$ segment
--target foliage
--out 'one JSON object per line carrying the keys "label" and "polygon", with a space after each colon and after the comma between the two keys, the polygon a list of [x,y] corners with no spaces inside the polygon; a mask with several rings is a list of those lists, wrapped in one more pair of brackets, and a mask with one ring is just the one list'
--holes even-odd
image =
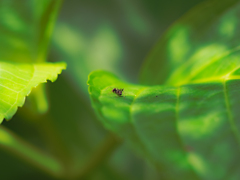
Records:
{"label": "foliage", "polygon": [[1,0],[0,3],[0,47],[1,45],[0,53],[0,57],[1,61],[25,62],[29,63],[34,62],[46,62],[46,55],[48,47],[49,39],[52,33],[53,26],[55,22],[55,17],[57,14],[60,3],[61,5],[61,0],[57,0],[29,1],[23,1],[23,2],[11,0]]}
{"label": "foliage", "polygon": [[[238,149],[240,138],[238,129],[239,79],[239,49],[238,38],[240,1],[236,0],[209,0],[198,5],[173,24],[161,37],[142,65],[139,76],[140,83],[137,84],[138,74],[141,64],[140,60],[145,56],[161,33],[176,19],[201,0],[146,1],[128,0],[115,1],[105,0],[98,4],[95,0],[83,1],[67,1],[53,0],[32,1],[0,0],[0,109],[0,120],[12,118],[9,122],[3,121],[0,128],[0,157],[1,179],[97,179],[136,180],[154,179],[239,179],[238,164]],[[48,59],[55,62],[66,61],[69,69],[53,84],[37,85],[48,80],[54,81],[59,73],[66,67],[66,63],[45,63]],[[49,58],[47,55],[50,39],[58,12],[60,12],[54,31]],[[123,89],[122,97],[112,92],[113,87]],[[31,92],[24,105],[25,96]],[[17,106],[22,106],[16,113]],[[89,72],[88,86],[86,83]]]}
{"label": "foliage", "polygon": [[[214,82],[190,84],[176,87],[166,86],[142,86],[125,83],[121,81],[112,74],[102,71],[96,71],[89,75],[89,90],[95,110],[105,127],[117,133],[127,141],[143,156],[152,161],[161,173],[164,179],[198,179],[198,175],[204,179],[219,179],[222,177],[230,178],[235,176],[239,176],[237,169],[233,170],[232,167],[237,164],[237,160],[239,156],[237,147],[240,139],[237,120],[239,116],[238,110],[239,102],[237,94],[240,88],[238,76],[228,77],[228,79],[222,79]],[[124,88],[124,93],[123,97],[116,97],[116,94],[108,95],[114,87]]]}
{"label": "foliage", "polygon": [[[4,118],[8,120],[16,113],[18,107],[22,107],[25,101],[25,97],[29,95],[33,88],[33,92],[31,96],[32,102],[35,101],[40,106],[38,107],[39,113],[47,110],[47,101],[44,86],[37,86],[41,83],[47,82],[47,80],[54,82],[63,69],[66,69],[66,63],[46,63],[46,57],[49,41],[57,12],[61,1],[56,0],[48,1],[28,1],[20,2],[16,1],[0,0],[0,7],[0,75],[0,122],[1,124]],[[55,176],[59,176],[58,171],[62,172],[62,168],[58,161],[53,158],[46,155],[40,151],[35,149],[29,144],[1,125],[0,132],[0,145],[1,149],[10,152],[19,156],[27,162],[35,162],[35,166],[46,171]],[[11,177],[5,177],[3,172],[1,176],[2,179],[7,179]],[[6,161],[1,157],[2,161],[6,166]],[[22,127],[21,127],[24,131],[26,130]],[[3,164],[1,164],[2,169]]]}
{"label": "foliage", "polygon": [[[92,72],[89,76],[89,91],[95,111],[101,119],[106,128],[110,129],[125,139],[139,152],[155,164],[164,179],[238,179],[240,175],[238,171],[239,147],[240,137],[238,124],[239,114],[239,68],[240,67],[238,34],[239,24],[238,20],[240,5],[239,1],[226,1],[207,1],[191,11],[169,29],[167,33],[161,38],[154,49],[144,63],[140,77],[142,83],[152,85],[163,84],[159,86],[144,86],[129,84],[121,81],[113,75],[107,72],[101,71]],[[114,88],[124,88],[124,98],[115,98],[107,92]]]}
{"label": "foliage", "polygon": [[61,73],[62,69],[66,69],[66,64],[62,63],[55,64],[51,63],[35,64],[13,64],[1,62],[0,65],[0,92],[1,90],[0,97],[1,101],[0,112],[0,123],[4,118],[8,119],[12,118],[16,111],[18,106],[23,106],[25,98],[30,92],[32,88],[37,86],[40,83],[46,82],[48,80],[54,81],[57,79],[57,75]]}
{"label": "foliage", "polygon": [[[178,85],[190,83],[193,81],[212,81],[212,79],[219,79],[233,69],[237,69],[239,65],[239,61],[237,57],[239,56],[239,44],[238,40],[239,36],[237,32],[240,27],[240,24],[238,20],[240,4],[238,0],[233,0],[229,1],[223,0],[221,2],[212,0],[213,1],[207,1],[193,9],[173,25],[162,37],[149,55],[142,67],[142,70],[140,76],[141,83],[148,84],[157,84]],[[201,13],[205,16],[200,16]]]}

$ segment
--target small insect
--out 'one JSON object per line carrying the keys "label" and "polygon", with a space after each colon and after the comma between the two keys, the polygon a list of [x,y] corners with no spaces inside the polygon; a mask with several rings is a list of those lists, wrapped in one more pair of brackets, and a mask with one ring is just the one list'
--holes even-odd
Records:
{"label": "small insect", "polygon": [[116,88],[112,89],[112,92],[116,94],[120,97],[122,97],[122,92],[123,94],[124,89],[121,89]]}

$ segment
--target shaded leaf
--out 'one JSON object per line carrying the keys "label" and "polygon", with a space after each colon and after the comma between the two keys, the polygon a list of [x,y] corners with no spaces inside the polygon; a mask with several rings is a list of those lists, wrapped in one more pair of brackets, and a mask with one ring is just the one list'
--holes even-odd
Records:
{"label": "shaded leaf", "polygon": [[34,64],[13,64],[2,62],[0,64],[0,123],[4,118],[9,119],[16,113],[18,107],[23,105],[25,100],[25,96],[29,95],[31,89],[39,84],[47,81],[48,80],[54,81],[57,79],[57,75],[61,73],[62,70],[66,68],[66,63],[58,63],[52,64],[54,63]]}
{"label": "shaded leaf", "polygon": [[18,62],[41,62],[46,61],[46,54],[49,41],[57,13],[61,0],[54,0],[32,1],[25,1],[21,2],[16,0],[1,0],[0,5],[0,59],[2,60]]}
{"label": "shaded leaf", "polygon": [[[123,82],[112,74],[104,71],[96,71],[90,74],[88,82],[89,86],[89,91],[94,109],[101,120],[105,127],[113,131],[125,139],[139,153],[155,164],[164,179],[239,179],[240,175],[238,171],[240,165],[238,161],[240,157],[239,153],[240,137],[239,131],[240,123],[237,121],[240,116],[238,108],[240,100],[238,93],[240,89],[239,69],[220,79],[215,79],[213,82],[190,84],[175,87],[167,86],[140,86]],[[119,97],[110,91],[114,88],[124,88],[124,92],[123,97]]]}
{"label": "shaded leaf", "polygon": [[144,84],[149,84],[154,85],[158,84],[179,85],[206,78],[218,78],[226,74],[231,69],[237,68],[240,63],[239,57],[240,55],[240,51],[239,40],[240,36],[238,32],[240,28],[240,23],[238,20],[240,17],[240,0],[224,0],[220,1],[214,0],[207,1],[194,8],[173,25],[162,37],[149,55],[142,67],[142,70],[140,76],[140,81]]}

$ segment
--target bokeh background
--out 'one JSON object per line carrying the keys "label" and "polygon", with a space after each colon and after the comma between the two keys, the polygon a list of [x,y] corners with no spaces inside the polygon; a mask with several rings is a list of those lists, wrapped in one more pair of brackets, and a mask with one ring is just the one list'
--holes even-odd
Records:
{"label": "bokeh background", "polygon": [[[139,71],[144,60],[148,53],[163,33],[175,21],[194,6],[201,2],[201,0],[171,0],[167,1],[159,0],[67,0],[62,3],[52,35],[47,60],[53,62],[64,61],[68,64],[68,68],[59,77],[57,81],[46,85],[49,108],[47,114],[38,114],[31,110],[29,100],[32,97],[28,97],[25,106],[19,110],[12,120],[8,122],[4,121],[3,125],[22,138],[26,141],[38,147],[47,153],[52,154],[63,161],[69,172],[75,174],[81,171],[88,161],[90,157],[105,140],[109,133],[100,123],[95,115],[90,103],[88,92],[87,79],[90,72],[97,69],[102,69],[110,71],[121,77],[124,80],[133,83],[137,83]],[[140,180],[151,179],[159,179],[160,175],[151,165],[136,154],[123,142],[117,145],[103,160],[99,165],[92,169],[83,177],[79,177],[79,179],[89,179],[93,180],[118,179]],[[37,169],[13,154],[0,148],[0,178],[5,180],[26,179],[55,179]],[[17,3],[15,8],[19,10],[24,9],[24,4]],[[14,12],[1,11],[0,13],[12,13]]]}

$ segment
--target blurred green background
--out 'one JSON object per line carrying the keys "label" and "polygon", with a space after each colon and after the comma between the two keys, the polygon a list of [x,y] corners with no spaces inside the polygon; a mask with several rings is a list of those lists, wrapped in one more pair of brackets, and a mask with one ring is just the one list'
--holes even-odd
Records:
{"label": "blurred green background", "polygon": [[[173,0],[169,1],[145,0],[69,0],[62,3],[53,32],[47,60],[52,62],[65,61],[68,65],[67,70],[63,72],[55,83],[48,83],[46,86],[49,105],[49,111],[45,114],[38,114],[27,107],[32,105],[28,97],[26,103],[9,122],[4,121],[3,125],[28,142],[59,159],[63,162],[69,174],[80,174],[92,155],[110,134],[98,121],[90,104],[87,82],[88,75],[92,70],[101,69],[111,71],[127,82],[138,83],[138,74],[142,63],[148,53],[160,37],[163,32],[182,15],[194,6],[201,2],[201,0]],[[160,175],[150,164],[139,157],[123,142],[117,145],[99,164],[83,176],[76,176],[76,179],[102,180],[107,179],[129,179],[134,180],[159,179]],[[0,177],[5,180],[20,179],[55,179],[35,168],[10,152],[0,149]],[[1,37],[5,36],[5,27],[10,24],[17,31],[18,20],[10,17],[25,14],[21,18],[26,18],[38,9],[31,9],[32,12],[27,11],[30,7],[25,6],[30,0],[24,0],[22,4],[18,1],[10,1],[0,0],[0,16],[7,18],[7,23],[1,23],[0,27]],[[27,34],[38,30],[38,28],[32,28],[35,24],[31,22]],[[3,10],[8,2],[12,3],[14,8]],[[7,48],[2,46],[0,41],[1,48]]]}

